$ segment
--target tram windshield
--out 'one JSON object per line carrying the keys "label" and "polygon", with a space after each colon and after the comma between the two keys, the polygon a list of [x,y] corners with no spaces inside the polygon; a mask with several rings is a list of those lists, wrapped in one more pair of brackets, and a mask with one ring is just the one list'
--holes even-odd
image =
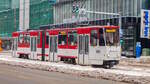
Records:
{"label": "tram windshield", "polygon": [[24,35],[22,34],[20,34],[18,39],[18,43],[20,44],[24,43],[23,42]]}
{"label": "tram windshield", "polygon": [[105,31],[107,32],[105,33],[106,39],[106,45],[109,46],[118,46],[119,44],[119,29],[107,29]]}
{"label": "tram windshield", "polygon": [[27,34],[25,35],[24,36],[24,43],[29,44],[30,44],[30,36],[31,35]]}

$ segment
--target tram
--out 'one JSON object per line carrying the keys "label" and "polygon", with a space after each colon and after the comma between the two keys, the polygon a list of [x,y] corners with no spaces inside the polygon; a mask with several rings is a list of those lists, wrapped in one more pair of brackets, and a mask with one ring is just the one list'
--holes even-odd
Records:
{"label": "tram", "polygon": [[67,28],[57,28],[53,29],[37,30],[22,31],[18,32],[13,32],[12,36],[13,40],[12,51],[12,55],[13,57],[24,58],[34,60],[40,60],[44,61],[57,62],[62,61],[74,64],[85,65],[102,65],[106,68],[110,68],[119,63],[121,52],[120,42],[119,35],[119,26],[85,26],[87,27]]}

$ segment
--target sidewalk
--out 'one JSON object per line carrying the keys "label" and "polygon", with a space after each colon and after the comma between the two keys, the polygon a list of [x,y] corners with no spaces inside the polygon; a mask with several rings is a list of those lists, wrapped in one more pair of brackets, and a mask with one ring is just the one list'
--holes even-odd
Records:
{"label": "sidewalk", "polygon": [[102,79],[100,78],[111,80],[123,82],[141,84],[149,84],[150,82],[150,68],[146,67],[147,68],[143,68],[128,66],[120,66],[122,65],[116,66],[112,69],[96,68],[94,68],[90,66],[84,66],[68,64],[65,64],[61,62],[57,63],[44,62],[38,61],[29,60],[16,58],[13,58],[9,55],[0,55],[0,63],[14,66],[18,66],[28,68],[37,69],[47,71],[51,71],[64,73],[69,74],[80,76],[93,77],[93,78]]}
{"label": "sidewalk", "polygon": [[146,67],[150,67],[150,56],[141,56],[140,60],[138,60],[135,58],[121,58],[119,66],[120,65],[129,65],[133,66]]}

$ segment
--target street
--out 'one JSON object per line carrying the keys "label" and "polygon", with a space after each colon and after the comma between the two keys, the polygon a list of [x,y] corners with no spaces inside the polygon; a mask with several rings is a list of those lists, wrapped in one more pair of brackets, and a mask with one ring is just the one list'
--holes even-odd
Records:
{"label": "street", "polygon": [[51,72],[43,71],[32,69],[24,68],[12,66],[0,64],[0,83],[3,84],[126,84],[124,83],[116,82],[108,80],[99,79],[87,78],[80,77],[66,74],[63,74],[55,72]]}

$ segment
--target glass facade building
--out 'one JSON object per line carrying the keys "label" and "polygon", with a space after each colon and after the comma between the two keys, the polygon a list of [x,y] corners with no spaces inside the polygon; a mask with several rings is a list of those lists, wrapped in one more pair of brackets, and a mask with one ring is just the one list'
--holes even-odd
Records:
{"label": "glass facade building", "polygon": [[53,9],[52,5],[54,2],[54,0],[50,2],[50,0],[30,0],[30,19],[29,23],[30,21],[29,25],[31,29],[37,29],[42,25],[53,24]]}
{"label": "glass facade building", "polygon": [[[20,30],[19,26],[21,21],[20,20],[20,11],[26,11],[20,8],[20,1],[22,0],[0,0],[0,40],[1,38],[3,43],[2,47],[3,49],[7,49],[7,50],[11,48],[11,40],[12,32],[18,31]],[[29,28],[32,29],[37,29],[42,25],[52,24],[53,22],[53,11],[52,4],[56,1],[54,0],[30,0],[29,4],[30,4],[28,8],[29,8]],[[21,4],[23,4],[22,2]],[[26,25],[25,23],[24,25]]]}
{"label": "glass facade building", "polygon": [[17,29],[19,26],[19,7],[18,9],[19,5],[19,0],[1,0],[0,3],[0,37],[10,37],[12,32],[17,30]]}
{"label": "glass facade building", "polygon": [[[20,8],[19,10],[20,4],[20,0],[1,0],[0,3],[0,37],[2,38],[11,37],[12,33],[12,32],[20,30],[19,29],[19,14]],[[37,29],[42,25],[52,24],[53,22],[53,11],[52,4],[56,1],[54,0],[30,0],[30,11],[29,18],[30,16],[29,23],[30,21],[29,26],[32,29]]]}

